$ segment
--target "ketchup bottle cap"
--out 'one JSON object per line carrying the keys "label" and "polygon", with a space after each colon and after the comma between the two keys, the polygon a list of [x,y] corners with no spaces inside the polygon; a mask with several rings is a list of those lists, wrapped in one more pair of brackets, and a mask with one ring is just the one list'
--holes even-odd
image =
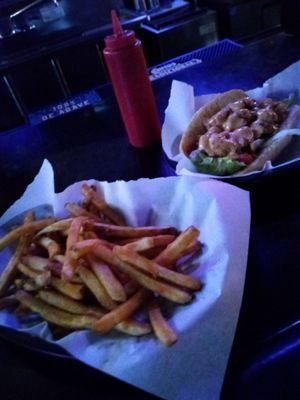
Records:
{"label": "ketchup bottle cap", "polygon": [[128,31],[129,30],[123,30],[123,29],[117,14],[115,10],[111,10],[111,15],[113,30],[113,35],[110,35],[105,38],[105,43],[107,48],[111,50],[116,50],[127,46],[132,44],[136,41],[136,37],[134,32],[132,30]]}

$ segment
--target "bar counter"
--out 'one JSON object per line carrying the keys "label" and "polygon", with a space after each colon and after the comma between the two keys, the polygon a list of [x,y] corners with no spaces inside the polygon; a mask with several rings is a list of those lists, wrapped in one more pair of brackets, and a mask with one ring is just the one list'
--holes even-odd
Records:
{"label": "bar counter", "polygon": [[[221,396],[225,399],[271,399],[293,398],[297,389],[300,357],[299,334],[299,269],[300,249],[299,244],[300,222],[300,163],[295,163],[283,169],[265,173],[255,178],[231,182],[251,192],[252,220],[248,264],[242,308]],[[56,192],[76,181],[92,178],[110,181],[174,175],[174,167],[166,158],[159,145],[149,149],[137,150],[129,145],[110,84],[97,90],[102,100],[96,111],[88,108],[54,119],[37,126],[25,126],[0,134],[0,167],[1,185],[0,210],[1,214],[18,198],[37,173],[44,159],[48,159],[54,168]],[[62,352],[19,337],[0,327],[0,374],[1,378],[0,397],[4,399],[62,399],[68,396],[78,399],[114,399],[118,398],[149,399],[154,397],[128,385],[106,376],[68,357]],[[158,80],[153,83],[160,115],[162,121],[167,104],[172,80],[176,79],[193,84],[196,94],[222,91],[232,88],[250,89],[261,85],[266,80],[300,58],[300,39],[279,34],[241,48],[235,55],[226,56],[213,63],[199,64]]]}

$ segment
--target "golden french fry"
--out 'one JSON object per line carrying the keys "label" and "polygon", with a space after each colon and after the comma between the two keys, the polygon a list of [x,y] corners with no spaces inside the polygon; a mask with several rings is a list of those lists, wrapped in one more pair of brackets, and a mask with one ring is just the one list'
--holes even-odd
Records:
{"label": "golden french fry", "polygon": [[32,269],[38,272],[41,272],[46,270],[50,270],[53,274],[53,275],[60,276],[61,274],[62,264],[59,262],[45,258],[37,256],[26,255],[28,256],[22,256],[22,263],[28,266]]}
{"label": "golden french fry", "polygon": [[[92,306],[88,306],[81,303],[79,301],[73,300],[68,297],[53,291],[47,290],[40,290],[37,296],[41,299],[48,304],[65,311],[75,314],[88,315],[93,316],[99,319],[106,313],[98,307]],[[128,320],[120,323],[114,328],[121,332],[136,336],[144,335],[151,332],[151,328],[150,324],[136,321],[132,320]]]}
{"label": "golden french fry", "polygon": [[65,206],[65,208],[69,211],[72,216],[77,217],[84,216],[92,218],[98,219],[97,216],[83,208],[78,205],[74,203],[66,203]]}
{"label": "golden french fry", "polygon": [[131,319],[127,319],[126,321],[122,321],[113,328],[121,332],[134,336],[140,336],[145,335],[151,332],[152,330],[151,326],[149,323],[136,321]]}
{"label": "golden french fry", "polygon": [[101,305],[107,310],[111,310],[117,307],[117,303],[113,300],[111,298],[103,286],[92,271],[87,268],[83,266],[80,266],[78,270],[79,275],[85,284],[88,288],[93,294]]}
{"label": "golden french fry", "polygon": [[[64,256],[57,255],[59,256],[55,256],[53,260],[52,260],[37,256],[26,256],[22,257],[22,262],[26,265],[30,267],[32,269],[38,272],[41,272],[47,270],[51,271],[51,274],[57,277],[61,277],[62,265],[62,261],[64,260]],[[72,277],[72,278],[70,282],[73,283],[82,283],[82,281],[80,277],[76,274]],[[61,261],[56,261],[56,260],[60,260]]]}
{"label": "golden french fry", "polygon": [[154,226],[150,227],[151,226],[145,227],[139,227],[119,226],[107,224],[91,221],[86,221],[85,226],[91,230],[95,230],[99,234],[103,235],[107,237],[126,238],[139,238],[147,236],[168,235],[177,235],[177,231],[176,228],[172,227],[159,228]]}
{"label": "golden french fry", "polygon": [[29,280],[24,281],[20,287],[21,288],[26,291],[29,292],[35,292],[39,290],[40,288],[37,283],[33,280],[31,279],[27,279]]}
{"label": "golden french fry", "polygon": [[71,299],[71,298],[60,293],[52,290],[40,290],[37,296],[47,303],[53,306],[68,312],[75,314],[89,315],[94,316],[98,318],[102,317],[105,313],[101,309],[93,306],[87,306],[83,304],[76,300]]}
{"label": "golden french fry", "polygon": [[[15,251],[1,275],[0,278],[0,296],[2,296],[5,292],[14,279],[16,275],[17,271],[17,265],[21,257],[25,250],[29,245],[31,239],[30,235],[26,236],[22,236],[20,239]],[[24,221],[24,225],[26,225],[34,220],[34,216],[32,212],[26,214]]]}
{"label": "golden french fry", "polygon": [[81,300],[84,296],[85,292],[85,288],[83,284],[78,283],[74,283],[62,281],[62,280],[53,276],[51,278],[51,285],[55,288],[60,292],[76,300]]}
{"label": "golden french fry", "polygon": [[149,317],[151,324],[156,336],[158,337],[161,342],[167,346],[173,345],[177,340],[177,335],[165,319],[162,314],[160,308],[157,303],[155,299],[152,299],[148,306],[148,311]]}
{"label": "golden french fry", "polygon": [[93,247],[99,245],[97,244],[103,245],[112,249],[114,246],[113,244],[101,239],[88,239],[76,243],[71,247],[70,251],[71,255],[74,259],[78,259],[91,252]]}
{"label": "golden french fry", "polygon": [[83,221],[82,217],[77,217],[72,220],[72,221],[70,226],[66,244],[66,249],[65,258],[62,269],[62,279],[66,281],[70,281],[74,275],[77,265],[77,259],[73,258],[70,251],[72,247],[78,240]]}
{"label": "golden french fry", "polygon": [[21,263],[18,263],[17,267],[19,271],[23,273],[26,276],[32,279],[35,279],[38,275],[39,273],[35,271],[29,267]]}
{"label": "golden french fry", "polygon": [[111,270],[109,266],[100,261],[91,255],[90,254],[87,258],[91,268],[96,276],[107,292],[112,299],[118,302],[124,302],[126,299],[126,294],[124,288],[115,276]]}
{"label": "golden french fry", "polygon": [[141,305],[147,295],[144,290],[141,290],[134,295],[124,303],[118,306],[118,307],[106,314],[95,323],[93,327],[94,330],[102,334],[107,332],[114,328],[117,324],[123,321],[128,319]]}
{"label": "golden french fry", "polygon": [[116,246],[113,250],[113,251],[121,260],[126,262],[130,264],[131,265],[135,266],[142,271],[150,274],[152,277],[157,278],[158,276],[158,266],[154,263],[147,259],[143,257],[141,258],[136,258],[138,257],[138,253],[132,251],[125,246],[123,247]]}
{"label": "golden french fry", "polygon": [[73,218],[67,218],[69,219],[65,219],[59,220],[50,224],[44,228],[39,231],[36,235],[37,237],[43,235],[48,234],[54,232],[63,232],[69,229],[72,222]]}
{"label": "golden french fry", "polygon": [[77,315],[66,312],[49,305],[43,301],[23,291],[19,290],[16,294],[16,297],[22,304],[41,315],[44,319],[54,324],[70,329],[90,329],[94,325],[97,320],[94,316],[81,315]]}
{"label": "golden french fry", "polygon": [[47,286],[51,284],[51,272],[49,271],[45,271],[40,274],[38,274],[34,281],[36,281],[35,282],[39,288],[41,288]]}
{"label": "golden french fry", "polygon": [[[48,285],[51,284],[52,280],[50,271],[45,270],[40,272],[38,272],[25,265],[21,263],[19,263],[17,267],[19,271],[23,273],[26,276],[32,279],[35,285],[36,289],[33,289],[34,285],[31,285],[31,290],[35,290],[38,288],[40,288]],[[25,286],[24,289],[26,289]]]}
{"label": "golden french fry", "polygon": [[35,233],[41,229],[53,223],[54,219],[52,218],[46,218],[46,219],[35,221],[30,222],[26,224],[24,224],[14,229],[4,236],[5,237],[0,238],[0,250],[1,250],[10,244],[14,241],[18,239],[22,236]]}
{"label": "golden french fry", "polygon": [[60,245],[54,240],[46,236],[43,236],[39,238],[38,243],[48,251],[49,257],[51,259],[55,256],[59,254],[61,254],[62,250]]}
{"label": "golden french fry", "polygon": [[160,265],[166,267],[170,267],[181,257],[185,250],[187,246],[189,246],[199,235],[199,230],[192,225],[183,232],[171,243],[162,252],[159,256],[155,258],[155,262]]}
{"label": "golden french fry", "polygon": [[82,191],[83,195],[87,197],[92,204],[102,213],[107,217],[114,223],[117,225],[122,225],[120,226],[126,225],[126,222],[123,216],[106,203],[104,199],[101,199],[98,195],[95,190],[88,185],[84,183],[82,186]]}
{"label": "golden french fry", "polygon": [[42,257],[38,256],[27,255],[22,257],[22,263],[37,271],[42,271],[48,268],[49,264],[51,263],[49,259],[47,258]]}
{"label": "golden french fry", "polygon": [[200,241],[196,240],[195,240],[192,242],[181,252],[180,257],[183,257],[193,253],[199,252],[202,248],[202,245]]}
{"label": "golden french fry", "polygon": [[114,253],[109,249],[104,246],[98,245],[92,249],[95,256],[98,257],[110,265],[113,265],[143,286],[151,290],[160,294],[164,297],[174,302],[183,304],[189,302],[192,298],[190,294],[180,289],[163,282],[156,280],[142,272],[141,272],[131,265],[121,260],[118,255]]}
{"label": "golden french fry", "polygon": [[[52,276],[49,284],[55,288],[60,292],[76,300],[80,300],[84,297],[85,289],[84,284],[76,283],[65,282],[60,279],[56,277]],[[44,278],[38,278],[41,273],[36,271],[21,263],[19,263],[18,266],[19,271],[23,273],[26,276],[32,279],[36,282],[37,279],[42,279]]]}
{"label": "golden french fry", "polygon": [[133,242],[129,243],[124,246],[126,249],[131,250],[137,252],[142,252],[151,249],[155,247],[163,246],[167,246],[169,244],[175,239],[175,235],[157,235],[159,236],[145,237],[137,240]]}
{"label": "golden french fry", "polygon": [[155,262],[127,249],[125,245],[125,247],[116,246],[113,251],[117,254],[120,259],[136,267],[141,270],[149,273],[156,277],[160,278],[166,281],[174,284],[191,290],[196,291],[201,289],[202,285],[200,281],[188,275],[182,274],[161,266]]}

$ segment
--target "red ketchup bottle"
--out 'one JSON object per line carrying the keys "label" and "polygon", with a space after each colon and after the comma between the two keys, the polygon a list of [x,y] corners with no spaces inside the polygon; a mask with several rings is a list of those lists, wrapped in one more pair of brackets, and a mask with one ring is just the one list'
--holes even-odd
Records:
{"label": "red ketchup bottle", "polygon": [[145,147],[160,141],[161,137],[161,128],[145,59],[141,43],[136,37],[134,31],[123,30],[115,10],[112,10],[111,14],[114,34],[105,38],[105,44],[104,55],[121,113],[127,132],[130,143],[136,147]]}

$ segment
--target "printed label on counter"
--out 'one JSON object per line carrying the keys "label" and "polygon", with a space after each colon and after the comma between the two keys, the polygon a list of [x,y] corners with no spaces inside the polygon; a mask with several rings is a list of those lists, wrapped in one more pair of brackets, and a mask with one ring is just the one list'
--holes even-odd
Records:
{"label": "printed label on counter", "polygon": [[63,101],[50,106],[44,108],[36,112],[29,114],[28,118],[30,125],[37,125],[60,116],[66,114],[82,109],[89,106],[95,107],[101,102],[101,98],[98,93],[94,90],[69,98]]}

